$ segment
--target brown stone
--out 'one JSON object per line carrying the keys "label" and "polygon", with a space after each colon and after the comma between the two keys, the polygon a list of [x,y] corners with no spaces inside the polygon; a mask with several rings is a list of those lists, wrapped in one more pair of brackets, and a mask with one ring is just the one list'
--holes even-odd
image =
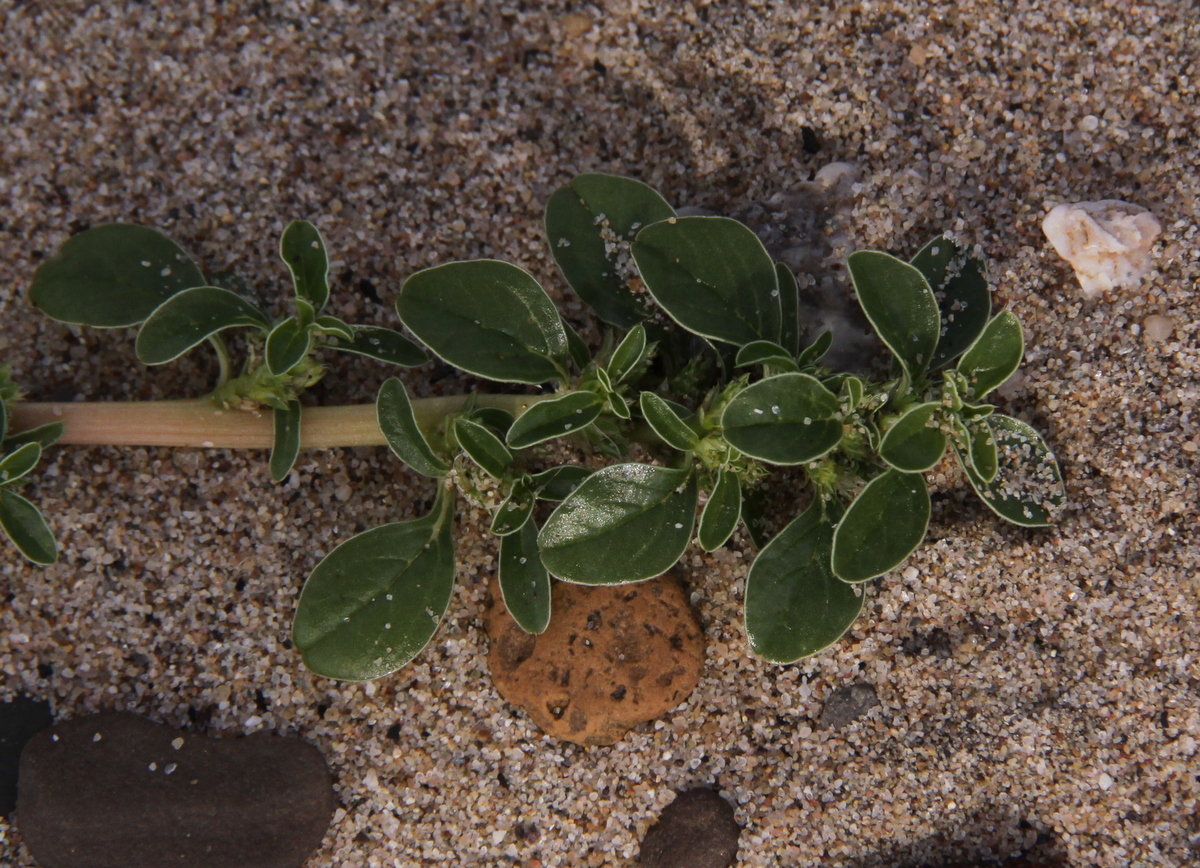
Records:
{"label": "brown stone", "polygon": [[497,584],[492,585],[492,602],[486,616],[490,642],[489,664],[495,686],[507,701],[525,710],[537,726],[552,736],[584,745],[612,745],[635,725],[657,718],[684,700],[697,685],[704,657],[704,637],[679,580],[669,574],[643,583],[613,586],[584,586],[555,581],[553,590],[550,627],[540,637],[524,633],[503,607]]}

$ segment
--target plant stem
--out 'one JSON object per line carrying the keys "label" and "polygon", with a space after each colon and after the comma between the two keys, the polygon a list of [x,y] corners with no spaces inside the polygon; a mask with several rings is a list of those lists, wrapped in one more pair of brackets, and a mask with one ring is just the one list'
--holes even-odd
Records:
{"label": "plant stem", "polygon": [[[10,409],[13,434],[51,422],[63,422],[66,430],[60,444],[85,445],[241,448],[270,448],[273,443],[273,416],[269,407],[254,411],[222,409],[206,398],[190,400],[142,402],[52,403],[19,403]],[[377,423],[375,404],[328,407],[305,407],[301,425],[301,447],[307,449],[387,444]],[[468,395],[413,399],[413,407],[419,426],[432,430],[446,416],[461,409]],[[478,406],[497,407],[517,415],[532,404],[554,395],[539,396],[523,395],[477,395]]]}
{"label": "plant stem", "polygon": [[219,390],[230,378],[232,371],[232,358],[228,346],[219,333],[210,336],[208,340],[216,352],[219,364],[219,371],[218,382],[213,391]]}

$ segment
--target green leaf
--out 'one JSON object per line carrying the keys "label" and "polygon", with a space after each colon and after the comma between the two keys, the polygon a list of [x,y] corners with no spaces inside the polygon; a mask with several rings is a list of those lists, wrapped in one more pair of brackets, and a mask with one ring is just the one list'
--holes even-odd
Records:
{"label": "green leaf", "polygon": [[1037,432],[1023,421],[1001,414],[994,414],[983,421],[993,431],[998,451],[998,472],[993,482],[985,482],[960,451],[959,458],[968,479],[985,504],[1003,519],[1015,524],[1028,527],[1048,526],[1056,522],[1065,504],[1066,492],[1055,457]]}
{"label": "green leaf", "polygon": [[338,546],[314,569],[301,591],[293,627],[293,640],[309,669],[324,677],[357,681],[372,680],[394,672],[412,660],[431,640],[446,610],[454,584],[455,566],[451,532],[453,521],[453,496],[441,487],[432,513],[419,519],[385,525],[355,536]]}
{"label": "green leaf", "polygon": [[274,427],[273,445],[270,456],[270,471],[273,481],[282,483],[288,476],[299,454],[302,410],[299,400],[293,399],[288,401],[286,409],[273,409]]}
{"label": "green leaf", "polygon": [[282,376],[307,356],[311,343],[311,332],[294,317],[288,317],[271,330],[266,342],[266,358],[269,370],[277,376]]}
{"label": "green leaf", "polygon": [[583,371],[588,365],[591,360],[591,352],[586,343],[578,333],[570,324],[563,320],[563,328],[567,338],[568,354],[578,370]]}
{"label": "green leaf", "polygon": [[675,449],[686,452],[695,449],[699,441],[698,435],[684,422],[667,401],[654,393],[643,391],[640,396],[640,406],[643,417],[658,436],[668,445]]}
{"label": "green leaf", "polygon": [[515,533],[502,537],[500,544],[498,571],[500,589],[506,608],[520,627],[527,633],[540,634],[548,627],[551,611],[551,586],[550,577],[541,560],[537,545],[538,528],[533,521],[528,521]]}
{"label": "green leaf", "polygon": [[942,428],[941,402],[931,402],[914,405],[907,409],[888,430],[884,436],[879,449],[880,457],[891,466],[898,470],[910,473],[920,473],[933,468],[941,459],[947,446],[947,437]]}
{"label": "green leaf", "polygon": [[23,445],[5,456],[0,462],[0,486],[6,485],[22,478],[32,471],[36,466],[41,457],[42,451],[42,446],[34,441]]}
{"label": "green leaf", "polygon": [[861,582],[884,574],[902,563],[916,548],[924,538],[930,517],[931,505],[924,478],[919,474],[901,472],[889,469],[862,489],[837,526],[833,539],[832,569],[835,575],[846,582]]}
{"label": "green leaf", "polygon": [[489,531],[494,535],[503,537],[521,530],[531,518],[536,499],[532,486],[532,481],[516,480],[509,495],[496,510]]}
{"label": "green leaf", "polygon": [[746,581],[744,609],[747,635],[754,653],[775,663],[792,663],[826,649],[840,639],[859,615],[865,598],[860,589],[836,578],[831,569],[834,528],[844,511],[837,501],[826,501],[823,511],[820,498],[814,498],[810,506],[764,547],[752,565]]}
{"label": "green leaf", "polygon": [[648,226],[639,233],[632,252],[647,288],[658,304],[681,326],[700,336],[741,346],[756,340],[780,341],[781,317],[780,291],[775,266],[758,237],[747,226],[726,217],[696,217],[673,218]]}
{"label": "green leaf", "polygon": [[983,262],[968,254],[966,250],[945,236],[938,236],[929,242],[910,262],[925,276],[937,299],[941,324],[941,333],[930,369],[940,368],[965,351],[982,331],[990,316],[991,298]]}
{"label": "green leaf", "polygon": [[591,475],[592,471],[577,465],[561,465],[533,475],[532,480],[538,498],[543,500],[556,502],[564,500],[585,480]]}
{"label": "green leaf", "polygon": [[101,327],[122,327],[140,323],[165,301],[180,291],[206,284],[203,274],[182,248],[165,236],[147,227],[123,224],[106,224],[89,229],[72,237],[36,270],[30,291],[30,299],[36,307],[55,320]]}
{"label": "green leaf", "polygon": [[716,483],[702,512],[698,530],[697,538],[704,551],[712,552],[724,545],[734,532],[741,517],[742,500],[740,481],[736,473],[727,469],[720,469]]}
{"label": "green leaf", "polygon": [[329,297],[327,253],[319,230],[309,221],[294,221],[287,226],[281,238],[280,255],[292,274],[296,298],[306,300],[317,312],[324,307]]}
{"label": "green leaf", "polygon": [[831,348],[833,341],[833,332],[827,329],[820,333],[813,343],[803,350],[795,360],[800,367],[817,364]]}
{"label": "green leaf", "polygon": [[839,390],[839,401],[844,402],[846,410],[851,412],[858,408],[862,403],[864,395],[864,389],[862,381],[855,376],[847,375],[842,381]]}
{"label": "green leaf", "polygon": [[[314,321],[314,325],[320,332],[337,337],[340,341],[353,342],[356,337],[355,327],[348,324],[333,316],[317,316]],[[422,352],[422,359],[425,357]]]}
{"label": "green leaf", "polygon": [[640,322],[630,330],[616,347],[611,358],[606,366],[606,372],[612,384],[619,384],[631,373],[635,370],[644,357],[647,345],[646,329]]}
{"label": "green leaf", "polygon": [[592,391],[576,391],[533,404],[513,422],[506,436],[507,444],[514,449],[523,449],[554,438],[568,435],[589,425],[599,416],[604,400]]}
{"label": "green leaf", "polygon": [[510,428],[514,420],[513,414],[503,409],[495,407],[477,407],[470,413],[470,418],[487,426],[503,436]]}
{"label": "green leaf", "polygon": [[918,380],[929,366],[940,336],[940,319],[936,298],[921,272],[916,268],[890,255],[876,251],[856,251],[849,256],[847,262],[852,280],[861,305],[875,330],[900,362],[912,381]]}
{"label": "green leaf", "polygon": [[796,465],[819,458],[837,446],[842,437],[842,422],[836,417],[840,410],[837,397],[812,376],[798,373],[786,373],[761,380],[743,390],[730,401],[723,412],[721,423],[725,440],[749,457],[780,465]]}
{"label": "green leaf", "polygon": [[37,564],[48,565],[57,562],[58,550],[54,537],[37,507],[26,499],[7,489],[0,488],[0,526],[25,558]]}
{"label": "green leaf", "polygon": [[489,429],[478,422],[460,417],[454,421],[455,434],[459,444],[466,453],[477,465],[494,478],[502,478],[513,463],[513,456],[501,440]]}
{"label": "green leaf", "polygon": [[962,396],[966,400],[981,399],[1008,379],[1019,367],[1024,351],[1023,332],[1019,321],[1011,311],[1005,310],[989,321],[983,332],[960,359],[956,369],[967,379],[968,393]]}
{"label": "green leaf", "polygon": [[780,296],[781,316],[780,343],[788,352],[789,357],[794,358],[800,353],[800,336],[803,330],[799,320],[799,291],[796,279],[790,269],[783,262],[776,262],[775,266]]}
{"label": "green leaf", "polygon": [[632,415],[627,402],[623,396],[615,392],[611,392],[607,398],[607,407],[614,416],[624,420],[629,420]]}
{"label": "green leaf", "polygon": [[268,318],[248,302],[229,290],[204,286],[184,290],[171,297],[152,312],[139,330],[135,346],[138,359],[148,365],[162,364],[173,360],[220,331],[235,327],[251,327],[265,332],[271,328]]}
{"label": "green leaf", "polygon": [[430,477],[442,477],[449,471],[449,465],[434,452],[417,424],[411,402],[403,385],[399,379],[391,378],[383,383],[378,394],[376,405],[378,424],[392,452],[406,464],[417,472]]}
{"label": "green leaf", "polygon": [[991,428],[987,423],[985,418],[979,420],[960,423],[960,435],[966,447],[959,456],[969,459],[971,468],[984,483],[992,483],[995,479],[999,470],[998,446]]}
{"label": "green leaf", "polygon": [[0,446],[4,450],[9,450],[30,443],[36,443],[44,449],[52,445],[62,438],[66,428],[62,422],[52,422],[30,429],[12,434],[4,438]]}
{"label": "green leaf", "polygon": [[562,379],[568,353],[568,340],[562,321],[552,301],[531,275],[514,265],[493,259],[449,263],[415,273],[405,281],[396,307],[405,326],[443,360],[470,373],[497,381],[536,384]]}
{"label": "green leaf", "polygon": [[634,582],[660,575],[672,566],[684,552],[691,537],[698,497],[697,482],[691,471],[636,464],[606,466],[592,475],[557,507],[537,537],[543,561],[550,573],[567,581],[584,584],[617,584]]}
{"label": "green leaf", "polygon": [[788,372],[794,372],[799,370],[798,366],[789,353],[782,346],[770,341],[755,341],[741,347],[738,351],[735,360],[735,367],[743,367],[761,365],[770,366]]}
{"label": "green leaf", "polygon": [[328,346],[338,351],[366,356],[381,361],[405,367],[417,367],[427,362],[428,358],[420,347],[398,332],[386,328],[360,325],[353,326],[354,338],[351,342],[338,338],[331,339]]}
{"label": "green leaf", "polygon": [[552,255],[567,281],[582,300],[590,306],[601,320],[620,328],[631,328],[650,315],[648,305],[631,291],[626,273],[627,245],[642,227],[674,216],[674,211],[653,188],[635,180],[599,173],[587,173],[578,176],[551,196],[545,209],[545,227]]}

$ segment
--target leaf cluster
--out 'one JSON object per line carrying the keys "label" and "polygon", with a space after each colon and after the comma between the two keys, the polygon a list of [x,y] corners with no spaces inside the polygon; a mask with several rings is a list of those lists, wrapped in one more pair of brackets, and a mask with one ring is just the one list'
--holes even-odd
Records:
{"label": "leaf cluster", "polygon": [[57,562],[58,551],[55,539],[39,508],[16,492],[41,460],[43,451],[63,436],[63,423],[49,423],[27,431],[10,434],[8,428],[10,407],[21,398],[19,390],[11,379],[9,364],[0,365],[0,527],[25,558],[37,564],[47,565]]}

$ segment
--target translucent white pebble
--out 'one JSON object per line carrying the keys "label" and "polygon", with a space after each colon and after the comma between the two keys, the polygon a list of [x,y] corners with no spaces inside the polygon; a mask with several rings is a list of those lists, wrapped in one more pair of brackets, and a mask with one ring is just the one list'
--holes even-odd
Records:
{"label": "translucent white pebble", "polygon": [[1160,343],[1169,340],[1173,335],[1177,324],[1170,317],[1159,315],[1152,315],[1145,318],[1142,323],[1142,329],[1146,341],[1153,343]]}
{"label": "translucent white pebble", "polygon": [[1151,265],[1151,246],[1162,230],[1158,220],[1144,207],[1117,200],[1100,201],[1058,205],[1047,214],[1042,225],[1044,233],[1058,253],[1070,263],[1078,278],[1085,298],[1091,299],[1107,290],[1120,288],[1137,289]]}

